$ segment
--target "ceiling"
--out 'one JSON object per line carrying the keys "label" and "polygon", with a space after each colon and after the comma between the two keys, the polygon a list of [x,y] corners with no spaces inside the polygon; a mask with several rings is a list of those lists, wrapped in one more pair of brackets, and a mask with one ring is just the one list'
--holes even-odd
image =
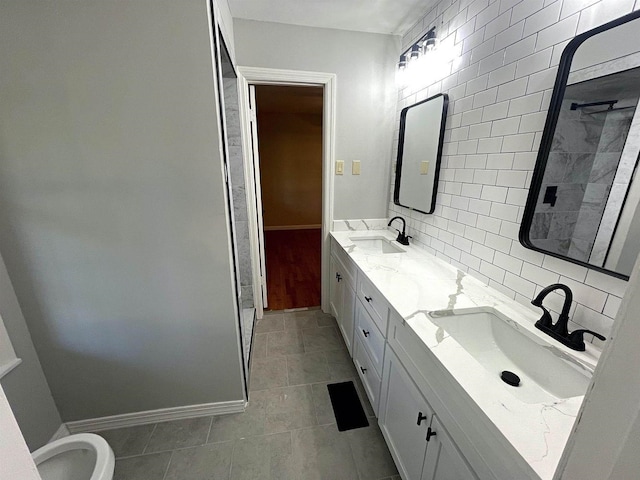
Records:
{"label": "ceiling", "polygon": [[233,18],[239,18],[306,26],[386,34],[402,34],[415,23],[416,19],[426,11],[433,2],[429,0],[228,0]]}

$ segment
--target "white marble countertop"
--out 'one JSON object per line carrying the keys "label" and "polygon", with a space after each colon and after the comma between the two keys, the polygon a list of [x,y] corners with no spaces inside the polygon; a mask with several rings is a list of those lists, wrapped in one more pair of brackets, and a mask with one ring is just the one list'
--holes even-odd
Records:
{"label": "white marble countertop", "polygon": [[524,403],[503,387],[487,389],[496,382],[479,363],[450,336],[443,339],[441,333],[437,336],[438,328],[430,319],[428,312],[439,310],[481,307],[492,307],[517,323],[529,332],[577,360],[591,372],[596,365],[599,352],[589,345],[586,352],[575,352],[549,338],[533,326],[540,315],[458,269],[415,246],[402,246],[404,253],[390,254],[376,254],[357,248],[349,238],[382,236],[395,241],[395,234],[387,230],[369,230],[365,231],[338,231],[330,233],[386,299],[394,310],[401,316],[492,422],[541,479],[552,479],[584,397],[578,396],[545,403]]}

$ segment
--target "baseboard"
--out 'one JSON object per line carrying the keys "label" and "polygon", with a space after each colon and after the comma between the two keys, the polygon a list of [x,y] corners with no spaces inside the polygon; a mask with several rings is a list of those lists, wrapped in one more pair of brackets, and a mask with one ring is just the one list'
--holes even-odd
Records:
{"label": "baseboard", "polygon": [[66,426],[69,432],[73,434],[77,433],[92,432],[117,428],[157,423],[167,421],[199,417],[213,415],[218,415],[244,412],[245,406],[245,400],[232,401],[202,404],[184,406],[137,412],[111,416],[67,422]]}
{"label": "baseboard", "polygon": [[271,226],[265,226],[264,229],[265,231],[288,230],[298,230],[317,229],[321,229],[323,225],[319,224],[314,224],[310,225],[293,225]]}
{"label": "baseboard", "polygon": [[66,437],[70,435],[70,432],[66,424],[62,423],[50,439],[49,443],[62,438]]}

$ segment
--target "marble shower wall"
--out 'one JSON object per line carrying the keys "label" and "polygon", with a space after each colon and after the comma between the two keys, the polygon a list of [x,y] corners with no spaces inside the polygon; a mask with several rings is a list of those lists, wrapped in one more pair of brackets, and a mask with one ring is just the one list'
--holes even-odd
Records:
{"label": "marble shower wall", "polygon": [[241,287],[242,308],[254,308],[252,284],[252,277],[247,205],[246,200],[244,166],[237,84],[236,78],[224,78],[223,82],[227,136],[229,152],[228,151],[232,190],[237,248],[239,274]]}
{"label": "marble shower wall", "polygon": [[[450,100],[435,214],[426,215],[389,203],[389,216],[401,215],[408,219],[409,232],[414,243],[532,309],[529,301],[545,286],[558,282],[566,283],[574,292],[574,302],[571,309],[572,329],[579,325],[608,335],[628,282],[522,247],[518,240],[519,229],[560,57],[564,48],[574,36],[632,11],[636,5],[634,0],[607,1],[579,0],[440,0],[404,34],[402,44],[404,50],[434,26],[442,45],[449,46],[457,58],[446,65],[438,75],[422,79],[398,92],[395,139],[392,159],[396,159],[400,109],[439,93],[448,93]],[[554,293],[547,298],[549,308],[557,312],[562,309],[563,297]],[[391,200],[394,186],[389,184]]]}
{"label": "marble shower wall", "polygon": [[[571,103],[582,104],[592,102],[598,95],[594,85],[593,97],[574,97],[569,85],[562,104],[540,194],[530,232],[532,243],[540,248],[579,260],[588,262],[600,227],[633,116],[633,109],[601,113],[607,106],[571,110]],[[544,202],[545,192],[557,188],[555,205]],[[637,97],[619,100],[616,107],[637,105]],[[584,91],[585,83],[579,87]]]}

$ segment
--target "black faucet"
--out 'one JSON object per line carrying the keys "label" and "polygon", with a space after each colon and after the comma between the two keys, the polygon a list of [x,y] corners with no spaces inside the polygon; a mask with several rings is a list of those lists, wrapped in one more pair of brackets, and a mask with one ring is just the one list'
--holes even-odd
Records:
{"label": "black faucet", "polygon": [[403,245],[409,245],[409,238],[413,238],[411,236],[407,236],[405,233],[406,229],[406,224],[405,220],[401,217],[399,216],[395,216],[397,217],[394,217],[389,221],[388,226],[391,226],[391,224],[394,220],[398,219],[398,220],[402,221],[403,224],[402,231],[395,229],[398,231],[398,235],[396,239],[396,241]]}
{"label": "black faucet", "polygon": [[[535,324],[536,327],[553,338],[572,349],[579,351],[585,351],[584,337],[585,332],[591,334],[603,341],[606,340],[604,336],[590,330],[585,329],[575,330],[569,334],[568,330],[569,312],[573,299],[572,292],[569,287],[563,284],[552,284],[541,291],[531,302],[535,306],[539,307],[544,311],[541,317]],[[558,289],[564,291],[565,295],[565,301],[561,312],[556,323],[554,325],[550,313],[542,304],[545,297],[550,293]]]}

